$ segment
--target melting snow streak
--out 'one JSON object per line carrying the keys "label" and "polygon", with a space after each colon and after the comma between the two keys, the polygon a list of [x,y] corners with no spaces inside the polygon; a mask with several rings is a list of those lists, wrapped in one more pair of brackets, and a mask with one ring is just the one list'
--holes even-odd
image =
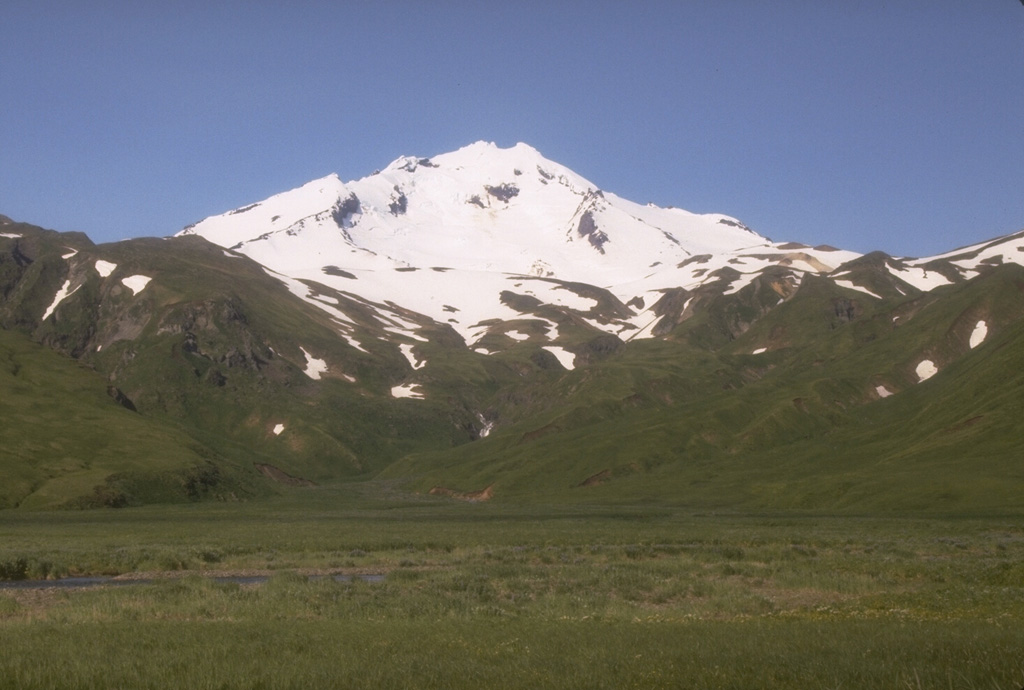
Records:
{"label": "melting snow streak", "polygon": [[70,286],[70,280],[66,280],[63,285],[58,291],[53,301],[43,315],[42,320],[48,318],[62,301],[73,294],[79,288],[77,287],[69,292],[68,289]]}

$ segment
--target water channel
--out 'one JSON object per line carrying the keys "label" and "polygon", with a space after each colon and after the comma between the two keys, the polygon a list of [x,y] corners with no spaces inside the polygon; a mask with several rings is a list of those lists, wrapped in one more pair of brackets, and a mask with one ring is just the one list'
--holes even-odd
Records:
{"label": "water channel", "polygon": [[[141,585],[172,581],[172,577],[156,578],[122,579],[106,576],[90,576],[86,577],[72,577],[48,580],[0,580],[0,590],[85,588],[103,586],[120,586]],[[307,577],[311,581],[330,579],[337,582],[350,582],[355,580],[372,583],[384,582],[385,574],[358,574],[354,575],[336,574],[334,575],[312,575]],[[273,575],[247,575],[245,576],[202,576],[206,579],[219,583],[229,583],[243,585],[263,584],[270,579]]]}

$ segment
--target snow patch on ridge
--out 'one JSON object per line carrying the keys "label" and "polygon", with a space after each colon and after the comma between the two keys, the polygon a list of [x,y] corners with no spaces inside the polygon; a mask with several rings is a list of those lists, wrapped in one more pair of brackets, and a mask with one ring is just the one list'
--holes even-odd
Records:
{"label": "snow patch on ridge", "polygon": [[285,425],[280,423],[277,423],[273,429],[273,433],[276,435],[280,435],[285,429]]}
{"label": "snow patch on ridge", "polygon": [[877,299],[882,299],[882,297],[869,290],[850,281],[846,280],[834,280],[835,284],[841,287],[862,292],[871,296]]}
{"label": "snow patch on ridge", "polygon": [[0,237],[7,238],[15,239],[20,238],[23,236],[19,234],[7,233],[0,233]]}
{"label": "snow patch on ridge", "polygon": [[142,291],[148,284],[151,280],[151,277],[140,275],[134,275],[122,279],[121,281],[126,287],[132,291],[133,295]]}
{"label": "snow patch on ridge", "polygon": [[117,268],[117,264],[102,260],[97,260],[95,263],[95,270],[103,277],[109,277],[113,271]]}
{"label": "snow patch on ridge", "polygon": [[894,394],[883,385],[875,386],[875,391],[877,395],[881,398],[885,398],[889,397]]}

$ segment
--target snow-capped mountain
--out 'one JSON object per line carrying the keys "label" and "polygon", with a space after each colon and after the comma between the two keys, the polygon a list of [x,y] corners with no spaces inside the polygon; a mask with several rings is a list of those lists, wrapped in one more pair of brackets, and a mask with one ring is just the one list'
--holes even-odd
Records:
{"label": "snow-capped mountain", "polygon": [[[884,494],[888,505],[901,506],[907,490],[956,498],[957,492],[928,483],[955,466],[978,497],[999,486],[1005,506],[1019,503],[1019,482],[1007,481],[1004,458],[1020,456],[1024,320],[1024,231],[922,259],[769,241],[731,217],[637,204],[607,192],[522,144],[506,149],[480,142],[449,154],[399,159],[383,170],[349,183],[332,176],[199,223],[170,238],[143,238],[95,246],[84,235],[51,231],[0,216],[0,358],[10,363],[0,378],[8,423],[0,472],[0,505],[80,506],[259,495],[272,483],[300,486],[369,477],[412,481],[415,489],[451,496],[561,496],[609,483],[634,496],[701,496],[712,507],[737,494],[761,509],[776,503],[830,509],[836,496],[854,505]],[[886,461],[906,474],[874,476]]]}
{"label": "snow-capped mountain", "polygon": [[[506,150],[481,141],[454,152],[427,158],[400,158],[383,170],[347,184],[334,175],[188,227],[179,234],[195,234],[247,256],[290,279],[315,282],[381,304],[393,303],[451,326],[470,343],[481,335],[485,321],[524,319],[523,308],[510,306],[509,292],[575,310],[595,327],[627,339],[650,336],[661,315],[654,307],[668,290],[715,285],[723,292],[737,292],[769,266],[782,266],[791,291],[806,272],[826,273],[859,255],[852,252],[772,242],[730,217],[638,204],[597,188],[594,184],[522,143]],[[297,292],[323,306],[319,288],[292,283]],[[600,310],[593,288],[605,291],[617,308]]]}

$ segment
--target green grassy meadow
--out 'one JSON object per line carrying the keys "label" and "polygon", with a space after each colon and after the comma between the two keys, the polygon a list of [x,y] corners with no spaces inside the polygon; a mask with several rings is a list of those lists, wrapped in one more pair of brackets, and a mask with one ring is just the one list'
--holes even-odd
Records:
{"label": "green grassy meadow", "polygon": [[[388,483],[289,492],[278,498],[243,504],[202,503],[80,512],[0,511],[0,569],[5,577],[41,578],[83,574],[160,574],[163,578],[150,584],[66,590],[0,590],[0,688],[282,688],[301,687],[538,688],[1021,688],[1024,680],[1024,523],[1009,516],[888,518],[802,514],[701,514],[665,503],[642,506],[472,504],[402,493]],[[264,584],[242,585],[212,581],[209,575],[271,572]],[[311,573],[385,573],[380,582],[317,580]]]}

